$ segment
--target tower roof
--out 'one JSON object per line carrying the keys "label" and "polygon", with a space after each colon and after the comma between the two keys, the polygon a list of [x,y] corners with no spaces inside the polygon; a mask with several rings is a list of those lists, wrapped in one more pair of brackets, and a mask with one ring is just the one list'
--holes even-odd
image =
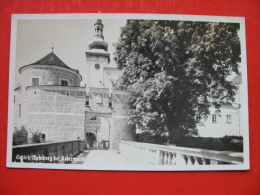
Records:
{"label": "tower roof", "polygon": [[52,52],[50,53],[44,57],[37,61],[31,64],[28,65],[51,65],[60,66],[71,69],[69,66],[68,66],[59,58]]}
{"label": "tower roof", "polygon": [[103,31],[104,25],[102,24],[102,20],[98,19],[94,25],[95,30],[95,34],[93,39],[89,42],[89,50],[96,49],[107,51],[108,50],[108,46],[107,42],[104,41]]}
{"label": "tower roof", "polygon": [[58,66],[69,69],[77,73],[81,78],[82,80],[82,76],[79,74],[79,70],[75,69],[73,69],[68,66],[59,58],[53,53],[53,50],[52,52],[46,55],[46,56],[35,62],[21,67],[19,70],[20,74],[21,73],[21,69],[28,66],[37,65],[43,65]]}

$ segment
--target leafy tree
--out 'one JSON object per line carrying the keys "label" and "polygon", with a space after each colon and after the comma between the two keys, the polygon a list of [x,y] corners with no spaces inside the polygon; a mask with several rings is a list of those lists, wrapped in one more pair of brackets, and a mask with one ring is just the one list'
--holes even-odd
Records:
{"label": "leafy tree", "polygon": [[202,125],[200,118],[205,117],[209,114],[210,99],[215,101],[214,104],[218,109],[220,106],[219,102],[225,100],[231,100],[235,94],[236,88],[231,82],[226,80],[227,76],[234,72],[238,73],[238,69],[240,60],[240,41],[238,36],[239,24],[231,23],[201,22],[166,21],[146,20],[128,20],[126,24],[121,30],[121,34],[119,39],[115,46],[115,60],[118,64],[118,68],[123,70],[123,74],[114,87],[118,89],[128,90],[132,92],[132,108],[130,112],[130,123],[135,124],[144,132],[148,132],[152,135],[167,135],[171,144],[178,136],[193,135],[198,134],[197,129],[197,125]]}
{"label": "leafy tree", "polygon": [[42,143],[43,139],[42,141],[42,133],[38,131],[36,131],[32,133],[32,137],[31,142],[34,143]]}
{"label": "leafy tree", "polygon": [[28,144],[28,133],[25,126],[21,126],[19,130],[16,126],[15,129],[13,133],[13,145],[17,145]]}

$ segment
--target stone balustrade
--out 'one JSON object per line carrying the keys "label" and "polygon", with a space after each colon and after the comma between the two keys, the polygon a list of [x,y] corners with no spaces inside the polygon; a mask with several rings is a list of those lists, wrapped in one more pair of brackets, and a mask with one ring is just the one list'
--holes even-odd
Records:
{"label": "stone balustrade", "polygon": [[119,141],[111,141],[110,144],[111,144],[110,149],[117,151],[119,150]]}
{"label": "stone balustrade", "polygon": [[243,164],[243,153],[234,152],[230,151],[218,151],[199,149],[181,147],[171,146],[152,144],[124,141],[120,140],[119,143],[119,151],[121,155],[130,160],[139,164],[162,165],[208,165],[231,164]]}
{"label": "stone balustrade", "polygon": [[64,163],[72,161],[72,157],[83,151],[84,151],[84,141],[78,140],[72,140],[74,141],[53,142],[49,143],[45,143],[33,144],[23,145],[13,146],[12,159],[13,162],[27,162],[40,163],[38,162],[47,163]]}

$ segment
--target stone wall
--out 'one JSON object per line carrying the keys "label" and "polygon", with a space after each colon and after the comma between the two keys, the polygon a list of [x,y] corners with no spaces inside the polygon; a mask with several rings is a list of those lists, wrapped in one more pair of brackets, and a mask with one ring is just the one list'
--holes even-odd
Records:
{"label": "stone wall", "polygon": [[[90,88],[88,95],[89,107],[85,108],[86,102],[86,91],[85,87],[79,87],[81,79],[80,75],[73,71],[62,67],[58,67],[41,65],[33,65],[21,69],[22,76],[20,97],[15,104],[15,125],[25,125],[29,132],[29,136],[32,136],[32,133],[38,131],[45,135],[46,141],[65,141],[79,138],[84,139],[87,132],[92,132],[97,138],[98,143],[104,140],[118,141],[120,139],[131,141],[135,139],[135,133],[132,126],[128,125],[128,109],[129,111],[128,99],[131,93],[117,90],[111,93],[108,88]],[[68,80],[69,86],[59,86],[61,78]],[[99,57],[98,63],[100,63],[101,67],[105,66],[107,59]],[[32,78],[39,78],[39,86],[32,86]],[[97,116],[97,120],[89,120],[89,114]],[[19,116],[19,105],[21,105],[21,116]],[[112,101],[112,107],[108,104]]]}
{"label": "stone wall", "polygon": [[84,88],[73,89],[73,87],[62,87],[50,86],[49,88],[39,89],[34,89],[38,87],[37,86],[28,89],[27,95],[31,98],[27,105],[29,110],[28,113],[28,121],[27,126],[30,130],[32,132],[38,131],[45,134],[47,141],[63,141],[77,139],[79,136],[82,140],[84,137],[84,122],[85,100],[85,93]]}
{"label": "stone wall", "polygon": [[[86,121],[86,132],[97,132],[97,136],[106,137],[102,135],[107,135],[107,129],[100,119],[100,117],[106,118],[110,124],[110,141],[117,141],[120,139],[131,141],[135,141],[135,130],[132,125],[128,125],[128,119],[129,115],[128,111],[130,107],[128,100],[130,96],[130,92],[121,91],[119,90],[114,90],[109,96],[109,89],[89,88],[89,107],[87,108],[86,115],[87,116]],[[97,120],[88,120],[93,116],[97,116]],[[102,103],[97,100],[97,96],[102,97]],[[112,103],[112,107],[109,107],[109,101],[113,102]],[[111,96],[111,98],[108,97]]]}
{"label": "stone wall", "polygon": [[111,139],[114,141],[121,139],[128,141],[135,141],[135,128],[133,125],[129,125],[128,123],[129,111],[130,107],[129,100],[130,96],[130,92],[122,91],[118,90],[114,90],[112,98],[113,98],[113,107],[112,111],[113,125],[113,131],[111,135]]}
{"label": "stone wall", "polygon": [[14,112],[13,117],[15,118],[13,118],[15,126],[14,124],[14,128],[15,127],[19,128],[22,124],[21,119],[21,100],[20,95],[21,97],[21,91],[19,90],[15,90],[14,95]]}
{"label": "stone wall", "polygon": [[39,85],[60,85],[60,79],[63,79],[68,80],[68,86],[80,86],[81,77],[75,71],[62,67],[57,66],[39,65],[35,65],[31,66],[26,66],[21,69],[21,85],[24,90],[27,86],[32,86],[32,78],[39,78]]}
{"label": "stone wall", "polygon": [[[117,141],[120,139],[131,141],[135,141],[135,131],[133,126],[129,125],[128,122],[129,112],[128,114],[129,106],[128,99],[130,95],[130,92],[115,90],[109,96],[109,89],[105,88],[99,89],[101,88],[89,88],[89,106],[86,111],[86,132],[91,132],[97,136],[97,140],[103,139],[108,140],[107,137],[112,141]],[[113,102],[112,103],[112,107],[109,107],[109,101]],[[96,120],[89,120],[92,118],[96,115]],[[102,101],[100,101],[99,97],[102,97]],[[102,123],[102,118],[106,119]],[[108,130],[110,134],[110,137],[108,137]],[[110,123],[110,131],[108,127],[108,126]],[[106,122],[109,121],[109,124]]]}

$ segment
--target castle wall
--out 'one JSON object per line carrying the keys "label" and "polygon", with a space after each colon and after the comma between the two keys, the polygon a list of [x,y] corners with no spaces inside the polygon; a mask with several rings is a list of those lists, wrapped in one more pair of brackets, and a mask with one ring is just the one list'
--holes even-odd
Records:
{"label": "castle wall", "polygon": [[32,86],[32,78],[39,78],[39,82],[40,81],[39,85],[60,85],[60,79],[63,79],[68,80],[68,86],[80,86],[81,77],[75,72],[72,70],[65,68],[57,66],[43,65],[32,65],[34,66],[30,66],[22,68],[21,71],[22,76],[21,85],[23,89],[28,86]]}
{"label": "castle wall", "polygon": [[114,124],[113,125],[114,129],[111,135],[111,140],[116,141],[120,139],[122,139],[126,141],[135,141],[135,128],[133,125],[129,125],[128,122],[130,106],[129,103],[130,92],[122,91],[118,90],[114,90],[113,93],[113,113],[112,115]]}
{"label": "castle wall", "polygon": [[[120,139],[131,141],[135,140],[135,132],[133,126],[128,124],[129,112],[128,114],[129,106],[128,99],[130,95],[130,92],[116,90],[112,92],[112,108],[109,107],[109,90],[106,88],[101,89],[95,88],[90,88],[89,97],[89,106],[86,111],[86,132],[91,132],[96,135],[97,134],[98,139],[104,139],[108,136],[107,131],[109,130],[110,136],[110,142],[117,141]],[[107,127],[109,125],[103,125],[109,121],[110,125],[110,131]],[[97,116],[96,120],[88,120],[94,116]],[[102,103],[98,102],[100,101],[99,97],[102,97]],[[108,120],[104,120],[102,124],[102,118],[106,118]]]}
{"label": "castle wall", "polygon": [[20,127],[22,124],[20,119],[21,117],[21,107],[20,109],[21,101],[21,91],[19,90],[15,90],[14,95],[14,120],[13,118],[15,126],[15,127],[20,128]]}
{"label": "castle wall", "polygon": [[[132,126],[128,125],[127,121],[128,117],[128,98],[131,93],[115,90],[112,94],[112,98],[109,96],[109,88],[90,88],[89,93],[89,108],[87,108],[87,113],[96,113],[97,120],[89,120],[89,118],[85,118],[86,89],[82,87],[73,87],[80,84],[80,77],[69,70],[67,72],[64,68],[44,67],[40,67],[36,66],[24,68],[21,71],[22,76],[21,83],[22,89],[19,93],[20,98],[16,97],[15,110],[15,125],[25,125],[28,131],[30,136],[37,131],[45,135],[46,141],[65,141],[79,138],[84,140],[86,132],[92,132],[97,138],[98,143],[104,140],[117,141],[120,139],[129,140],[134,140],[135,138]],[[68,86],[54,86],[60,85],[59,80],[61,78],[71,80]],[[39,86],[32,86],[32,78],[39,78]],[[112,101],[112,109],[109,105],[109,101]],[[74,82],[71,78],[75,77]],[[51,81],[52,85],[48,82]]]}
{"label": "castle wall", "polygon": [[85,95],[84,88],[81,90],[76,90],[71,87],[60,87],[50,86],[49,88],[41,89],[36,89],[34,88],[28,89],[28,96],[30,96],[30,101],[28,101],[28,121],[27,125],[28,129],[32,132],[38,131],[42,133],[46,134],[46,141],[63,141],[77,139],[79,136],[82,140],[84,137],[84,122],[85,100]]}

